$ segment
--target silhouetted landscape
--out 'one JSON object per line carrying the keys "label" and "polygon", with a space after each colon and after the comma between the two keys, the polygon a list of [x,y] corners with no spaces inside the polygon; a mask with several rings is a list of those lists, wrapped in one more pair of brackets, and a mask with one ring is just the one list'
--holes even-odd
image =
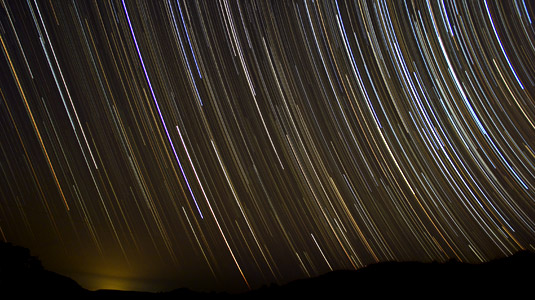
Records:
{"label": "silhouetted landscape", "polygon": [[214,299],[247,298],[303,297],[334,297],[341,296],[355,298],[362,298],[392,296],[406,296],[432,298],[439,296],[461,298],[476,296],[520,295],[528,296],[533,294],[535,262],[535,253],[528,251],[522,251],[510,256],[479,264],[469,264],[451,260],[445,263],[397,262],[386,262],[374,264],[358,270],[348,270],[334,271],[318,277],[298,280],[282,285],[270,285],[244,293],[236,294],[220,292],[198,292],[183,288],[159,293],[145,292],[106,290],[90,291],[82,287],[72,279],[44,269],[39,259],[31,255],[29,249],[7,243],[0,243],[0,277],[1,299],[13,299],[25,296],[53,296],[57,298],[83,299],[187,299],[210,298]]}

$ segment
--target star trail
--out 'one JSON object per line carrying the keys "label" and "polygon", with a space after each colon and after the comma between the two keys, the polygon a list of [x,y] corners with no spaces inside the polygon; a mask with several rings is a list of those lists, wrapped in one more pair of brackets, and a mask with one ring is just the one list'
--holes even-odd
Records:
{"label": "star trail", "polygon": [[90,1],[0,0],[0,239],[28,246],[49,269],[67,274],[94,288],[110,288],[110,278],[144,280],[150,290],[184,287],[207,290],[240,291],[344,269],[356,269],[381,261],[446,261],[452,258],[473,264],[535,248],[535,5],[533,1],[386,1],[140,0]]}

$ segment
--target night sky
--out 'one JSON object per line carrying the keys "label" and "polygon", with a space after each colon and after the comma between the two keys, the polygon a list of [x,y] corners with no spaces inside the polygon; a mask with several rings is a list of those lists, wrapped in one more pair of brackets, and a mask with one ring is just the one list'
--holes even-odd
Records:
{"label": "night sky", "polygon": [[236,291],[320,275],[332,270],[355,269],[380,261],[459,261],[477,263],[512,254],[523,249],[535,250],[535,23],[534,1],[269,1],[200,0],[110,1],[0,0],[0,239],[30,248],[46,268],[72,277],[85,287],[158,291],[184,287],[200,290]]}

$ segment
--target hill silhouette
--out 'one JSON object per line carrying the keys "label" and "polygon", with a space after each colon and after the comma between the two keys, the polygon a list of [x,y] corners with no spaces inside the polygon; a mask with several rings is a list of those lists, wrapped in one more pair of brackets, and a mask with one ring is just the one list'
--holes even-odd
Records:
{"label": "hill silhouette", "polygon": [[408,296],[412,298],[459,298],[496,296],[533,295],[535,291],[533,287],[535,283],[535,253],[528,251],[522,251],[510,256],[479,264],[462,263],[452,260],[446,263],[398,262],[386,262],[374,264],[358,270],[347,270],[335,271],[313,278],[297,280],[287,284],[266,286],[255,290],[240,294],[196,292],[185,288],[160,293],[106,290],[90,291],[83,288],[72,279],[44,269],[40,261],[35,257],[30,255],[30,251],[22,247],[0,242],[0,299],[16,299],[28,296],[38,296],[42,299],[52,295],[56,299],[212,299],[273,299],[278,297],[319,298],[339,297],[359,299]]}
{"label": "hill silhouette", "polygon": [[26,295],[53,295],[60,296],[81,295],[87,291],[70,278],[61,275],[44,269],[38,258],[31,255],[29,249],[8,243],[0,242],[0,299],[14,299],[15,294],[19,297]]}

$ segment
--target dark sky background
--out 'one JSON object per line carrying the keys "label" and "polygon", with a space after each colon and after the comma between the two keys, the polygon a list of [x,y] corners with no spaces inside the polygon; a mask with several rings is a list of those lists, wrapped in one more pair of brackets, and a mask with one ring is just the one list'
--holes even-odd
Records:
{"label": "dark sky background", "polygon": [[522,249],[534,250],[535,232],[535,7],[533,1],[208,1],[90,1],[0,0],[0,239],[30,248],[49,269],[72,277],[87,288],[114,288],[156,291],[184,287],[200,290],[239,291],[343,269],[356,269],[379,261],[445,261],[451,258],[475,263],[510,255]]}

